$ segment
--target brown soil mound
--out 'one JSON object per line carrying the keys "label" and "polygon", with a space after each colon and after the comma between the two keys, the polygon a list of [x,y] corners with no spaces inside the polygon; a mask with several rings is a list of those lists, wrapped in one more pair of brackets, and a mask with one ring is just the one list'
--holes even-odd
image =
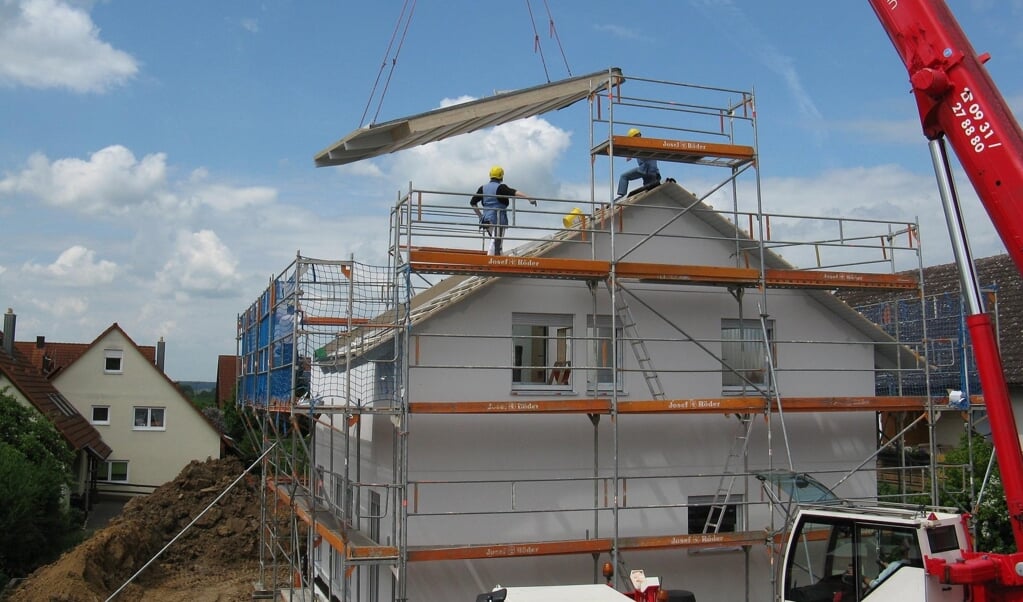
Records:
{"label": "brown soil mound", "polygon": [[[157,553],[234,481],[245,468],[236,458],[218,460],[193,461],[172,481],[160,487],[150,495],[129,500],[119,517],[52,564],[38,569],[12,593],[11,599],[31,602],[58,601],[89,602],[105,600]],[[260,501],[253,478],[242,480],[116,597],[117,601],[156,601],[185,600],[218,601],[251,600],[258,574],[258,538]]]}

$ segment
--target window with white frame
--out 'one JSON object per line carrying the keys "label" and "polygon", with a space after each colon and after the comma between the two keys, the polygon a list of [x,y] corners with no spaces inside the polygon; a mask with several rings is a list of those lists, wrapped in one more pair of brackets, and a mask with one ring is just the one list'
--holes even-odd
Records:
{"label": "window with white frame", "polygon": [[138,406],[134,408],[134,415],[133,430],[165,430],[166,426],[165,417],[165,408],[161,407],[144,407]]}
{"label": "window with white frame", "polygon": [[[589,390],[610,391],[616,380],[613,373],[616,363],[619,369],[617,377],[617,385],[619,392],[624,389],[622,368],[624,359],[623,351],[624,347],[623,331],[620,325],[616,330],[614,350],[612,352],[612,316],[606,315],[587,315],[587,343],[592,350],[593,365],[597,368],[588,377],[588,386]],[[594,388],[594,377],[596,381]]]}
{"label": "window with white frame", "polygon": [[104,373],[109,374],[118,374],[123,373],[123,350],[117,349],[104,349]]}
{"label": "window with white frame", "polygon": [[514,313],[512,317],[512,349],[513,355],[512,388],[517,390],[540,389],[550,389],[571,390],[572,346],[572,333],[573,316],[569,314]]}
{"label": "window with white frame", "polygon": [[[722,370],[722,386],[725,391],[754,390],[758,387],[770,389],[771,384],[766,349],[764,345],[764,330],[759,320],[723,319],[721,323],[721,358],[725,364]],[[766,336],[770,343],[773,357],[777,366],[777,357],[774,345],[774,320],[766,320]]]}
{"label": "window with white frame", "polygon": [[110,425],[110,407],[106,405],[93,405],[91,409],[91,423],[99,425]]}
{"label": "window with white frame", "polygon": [[97,480],[107,482],[128,482],[128,461],[120,460],[107,460],[98,464],[97,469]]}

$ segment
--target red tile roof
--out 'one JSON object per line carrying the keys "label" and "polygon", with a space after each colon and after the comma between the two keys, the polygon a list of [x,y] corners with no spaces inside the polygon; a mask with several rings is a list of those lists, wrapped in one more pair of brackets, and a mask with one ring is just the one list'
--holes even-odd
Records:
{"label": "red tile roof", "polygon": [[111,449],[102,439],[99,433],[59,392],[36,367],[19,350],[20,346],[16,346],[12,355],[0,348],[0,371],[25,398],[41,413],[50,420],[68,443],[76,450],[89,452],[101,459],[107,458],[111,453]]}
{"label": "red tile roof", "polygon": [[[1000,348],[1006,381],[1011,385],[1023,385],[1023,337],[1018,336],[1023,328],[1023,281],[1019,271],[1008,254],[1003,254],[974,260],[980,286],[996,288],[997,292],[998,329],[1000,334]],[[945,293],[960,294],[959,272],[955,263],[949,263],[923,268],[924,292],[927,296]],[[895,299],[905,295],[863,290],[859,291],[840,291],[835,294],[851,306],[862,306]]]}
{"label": "red tile roof", "polygon": [[[53,378],[64,369],[79,359],[92,345],[84,343],[58,343],[38,340],[34,342],[24,341],[15,343],[15,348],[49,379]],[[136,346],[150,364],[155,365],[156,357],[156,348],[152,346]]]}

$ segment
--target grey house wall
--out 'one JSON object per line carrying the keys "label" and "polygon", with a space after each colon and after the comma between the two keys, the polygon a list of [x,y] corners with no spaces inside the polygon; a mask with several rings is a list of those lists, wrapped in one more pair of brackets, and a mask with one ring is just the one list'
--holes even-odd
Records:
{"label": "grey house wall", "polygon": [[[610,481],[592,482],[593,477],[613,477],[616,463],[620,477],[618,531],[619,536],[681,534],[703,530],[689,525],[685,505],[691,496],[713,496],[739,424],[734,417],[717,414],[619,415],[616,433],[610,417],[601,416],[596,427],[582,414],[460,415],[415,415],[404,428],[408,434],[409,481],[420,482],[410,494],[409,545],[499,543],[615,536],[612,511],[592,509],[611,503]],[[588,315],[594,313],[593,298],[584,282],[505,278],[412,328],[408,401],[519,401],[553,398],[549,392],[532,397],[512,390],[512,314],[518,312],[573,315],[573,335],[585,335]],[[774,324],[779,390],[782,396],[872,396],[874,349],[850,325],[821,306],[804,290],[771,290],[765,311]],[[793,469],[817,474],[827,485],[875,450],[874,413],[841,412],[824,415],[791,414],[766,421],[757,416],[748,456],[748,470],[790,467],[783,441],[789,442]],[[587,555],[411,563],[408,570],[410,596],[416,601],[466,600],[496,585],[537,585],[593,582],[597,564]],[[636,301],[630,303],[640,334],[649,339],[646,343],[668,399],[722,398],[720,363]],[[744,552],[692,553],[677,549],[624,553],[624,569],[641,568],[670,587],[692,590],[703,600],[745,599]],[[738,303],[724,287],[628,283],[628,288],[715,354],[720,354],[721,320],[740,318]],[[696,216],[685,216],[628,257],[628,261],[735,266],[734,250]],[[368,434],[363,477],[384,482],[390,477],[392,425],[378,417]],[[752,504],[744,510],[749,530],[777,528],[754,478],[734,490]],[[765,547],[749,550],[751,599],[770,599],[770,564]],[[626,231],[650,232],[665,223],[666,209],[630,207],[624,217]],[[838,493],[848,497],[870,496],[876,491],[873,476],[858,475],[844,482]],[[627,373],[621,400],[651,398],[641,373]],[[589,397],[584,370],[575,368],[566,400]],[[752,290],[744,298],[742,317],[755,320],[764,297]],[[549,256],[590,257],[591,248],[582,244],[564,244]],[[612,314],[606,288],[597,290],[596,314]],[[573,345],[572,366],[586,366],[586,344]],[[638,236],[616,235],[616,251],[630,248]],[[636,369],[636,360],[627,344],[622,355],[627,369]],[[845,345],[789,343],[783,341],[835,341]],[[431,484],[426,481],[482,481],[490,483]],[[596,246],[595,257],[608,256],[605,244]],[[650,202],[671,203],[670,199],[655,195]]]}

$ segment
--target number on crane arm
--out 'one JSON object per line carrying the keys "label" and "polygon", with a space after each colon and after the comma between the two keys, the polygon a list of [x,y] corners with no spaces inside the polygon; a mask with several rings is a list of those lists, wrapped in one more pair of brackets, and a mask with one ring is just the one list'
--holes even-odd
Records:
{"label": "number on crane arm", "polygon": [[1001,142],[988,143],[995,133],[989,122],[984,120],[984,112],[979,102],[975,101],[972,91],[968,88],[964,88],[960,94],[961,101],[953,104],[951,108],[954,116],[960,119],[960,126],[976,153],[982,152],[987,148],[995,148],[1001,146]]}

